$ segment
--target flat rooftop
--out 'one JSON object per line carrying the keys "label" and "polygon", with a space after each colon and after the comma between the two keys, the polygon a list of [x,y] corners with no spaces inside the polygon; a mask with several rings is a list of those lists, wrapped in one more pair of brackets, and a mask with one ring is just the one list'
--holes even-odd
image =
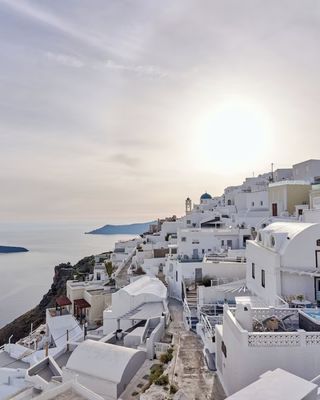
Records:
{"label": "flat rooftop", "polygon": [[6,367],[11,368],[19,368],[28,369],[30,364],[19,360],[13,359],[15,358],[10,357],[8,353],[4,351],[0,351],[0,368],[8,366]]}
{"label": "flat rooftop", "polygon": [[278,369],[264,373],[258,380],[227,398],[227,400],[247,400],[251,399],[260,400],[282,400],[286,399],[295,400],[303,400],[309,395],[317,392],[317,385],[310,382],[288,372],[279,368]]}

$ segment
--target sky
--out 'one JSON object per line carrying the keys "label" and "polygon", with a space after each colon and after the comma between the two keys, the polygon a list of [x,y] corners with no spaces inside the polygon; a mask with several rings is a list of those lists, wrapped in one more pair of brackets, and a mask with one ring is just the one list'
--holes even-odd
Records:
{"label": "sky", "polygon": [[145,221],[174,214],[182,216],[187,195],[196,203],[203,192],[220,195],[226,186],[240,184],[246,177],[269,171],[272,161],[276,168],[286,167],[309,158],[319,158],[320,138],[319,102],[320,98],[319,64],[320,60],[320,2],[316,0],[164,0],[160,1],[140,0],[0,0],[0,183],[0,221],[70,221],[106,223]]}

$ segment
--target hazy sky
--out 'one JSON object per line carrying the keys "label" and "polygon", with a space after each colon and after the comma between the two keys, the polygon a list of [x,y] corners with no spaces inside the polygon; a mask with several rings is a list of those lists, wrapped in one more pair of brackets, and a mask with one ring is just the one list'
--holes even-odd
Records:
{"label": "hazy sky", "polygon": [[148,220],[158,216],[183,213],[185,196],[190,196],[195,202],[204,191],[219,195],[225,186],[242,183],[243,177],[268,171],[271,161],[278,167],[284,167],[303,160],[320,156],[320,122],[319,115],[320,93],[320,2],[316,0],[160,0],[29,0],[0,0],[0,180],[1,184],[0,221],[61,220],[115,222]]}

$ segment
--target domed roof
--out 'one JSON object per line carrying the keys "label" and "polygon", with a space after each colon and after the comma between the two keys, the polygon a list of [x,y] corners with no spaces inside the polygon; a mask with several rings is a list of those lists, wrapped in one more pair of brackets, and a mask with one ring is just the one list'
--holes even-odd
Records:
{"label": "domed roof", "polygon": [[200,200],[212,199],[212,196],[206,192],[205,193],[201,195]]}

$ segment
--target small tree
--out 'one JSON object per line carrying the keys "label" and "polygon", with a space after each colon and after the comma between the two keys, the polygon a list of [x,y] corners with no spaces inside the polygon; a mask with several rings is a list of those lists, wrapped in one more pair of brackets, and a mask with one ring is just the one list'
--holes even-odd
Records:
{"label": "small tree", "polygon": [[105,264],[106,270],[106,271],[109,277],[111,277],[111,276],[113,272],[113,265],[111,261],[109,261]]}
{"label": "small tree", "polygon": [[202,284],[206,287],[210,287],[211,285],[211,278],[207,276],[204,276],[202,280]]}

